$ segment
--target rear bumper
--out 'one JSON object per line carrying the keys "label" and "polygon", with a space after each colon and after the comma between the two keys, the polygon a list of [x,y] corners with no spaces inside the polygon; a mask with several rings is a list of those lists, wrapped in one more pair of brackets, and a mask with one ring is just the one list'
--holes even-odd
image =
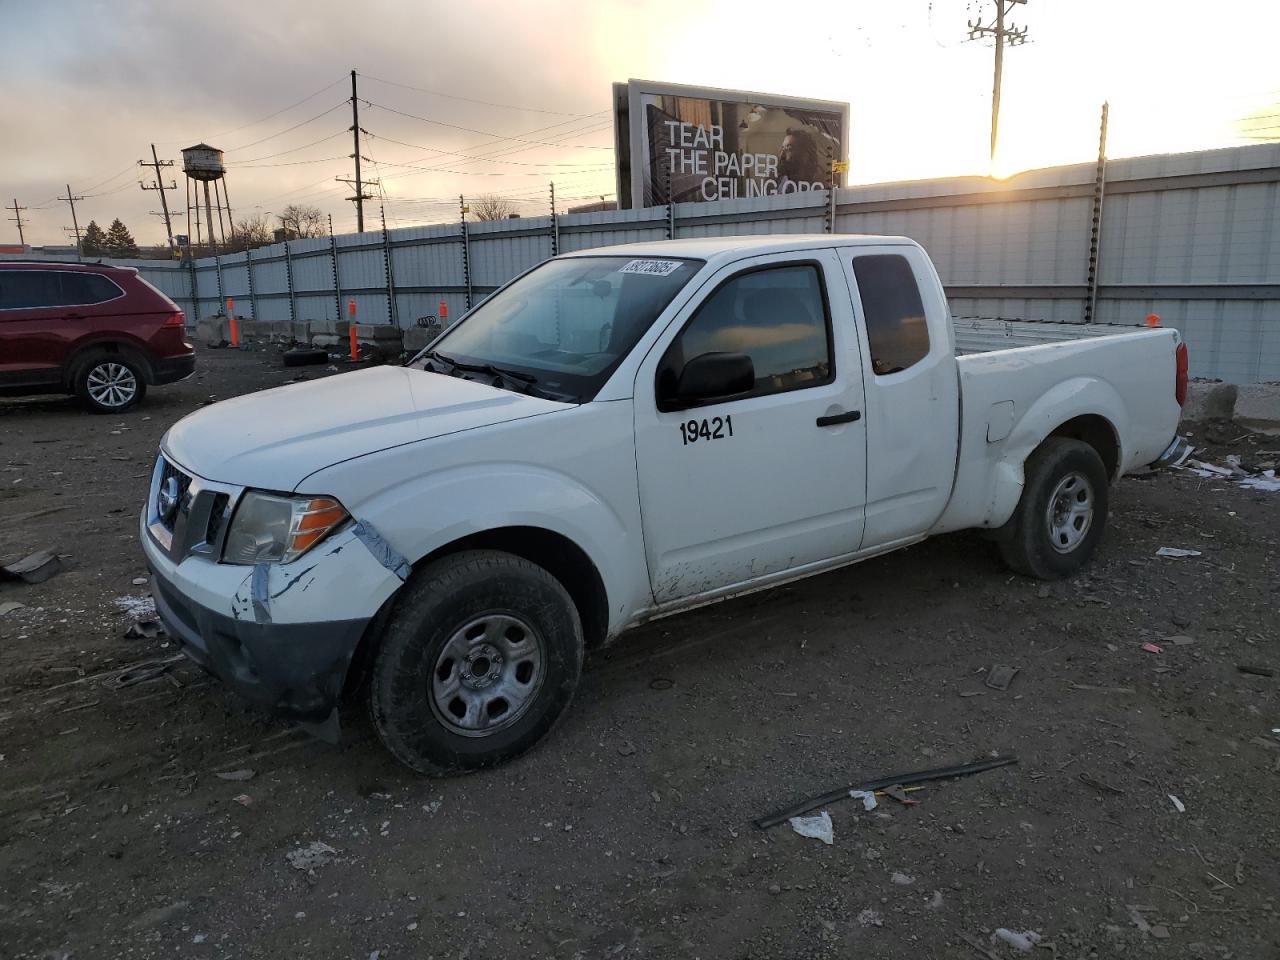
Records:
{"label": "rear bumper", "polygon": [[1180,435],[1175,435],[1166,450],[1153,462],[1149,466],[1154,469],[1158,469],[1178,465],[1188,457],[1193,449],[1187,440]]}
{"label": "rear bumper", "polygon": [[314,723],[326,721],[339,702],[352,656],[367,625],[366,619],[303,623],[259,623],[221,614],[186,597],[153,568],[151,588],[159,618],[187,656],[250,702],[285,718]]}
{"label": "rear bumper", "polygon": [[152,383],[158,385],[168,384],[186,379],[194,373],[196,359],[194,352],[188,355],[183,356],[159,358],[151,362]]}

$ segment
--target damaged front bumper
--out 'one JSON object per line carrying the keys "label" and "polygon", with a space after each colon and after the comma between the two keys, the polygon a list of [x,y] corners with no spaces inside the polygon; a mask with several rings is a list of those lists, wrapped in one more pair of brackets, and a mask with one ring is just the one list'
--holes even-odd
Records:
{"label": "damaged front bumper", "polygon": [[328,724],[341,696],[351,659],[370,618],[301,623],[257,622],[223,614],[184,597],[173,584],[153,570],[150,584],[158,616],[189,658],[217,677],[248,701],[285,718],[315,724]]}
{"label": "damaged front bumper", "polygon": [[402,577],[368,546],[379,541],[375,531],[354,524],[335,533],[295,561],[247,566],[221,563],[196,549],[184,554],[157,540],[148,510],[143,509],[139,531],[159,617],[187,656],[249,701],[280,716],[310,725],[313,731],[329,740],[337,738],[337,710],[355,651],[372,618],[403,583]]}

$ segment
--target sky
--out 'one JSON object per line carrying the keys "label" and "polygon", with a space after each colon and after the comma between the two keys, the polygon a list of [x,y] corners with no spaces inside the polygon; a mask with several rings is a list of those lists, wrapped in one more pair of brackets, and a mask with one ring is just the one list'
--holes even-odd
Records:
{"label": "sky", "polygon": [[[811,1],[803,5],[707,0],[497,0],[334,3],[329,0],[225,0],[204,4],[118,0],[0,0],[0,203],[25,205],[27,243],[61,244],[72,221],[64,196],[69,183],[81,225],[121,218],[142,245],[165,241],[158,194],[138,187],[152,172],[136,166],[154,143],[161,158],[180,161],[179,149],[202,140],[226,151],[228,194],[235,217],[276,214],[288,203],[313,204],[333,216],[337,233],[356,229],[350,190],[333,178],[352,175],[349,71],[358,71],[360,104],[365,176],[380,177],[389,227],[456,219],[458,194],[509,196],[527,216],[547,213],[546,185],[554,179],[561,208],[614,193],[610,83],[638,78],[850,102],[850,184],[965,175],[997,175],[1096,158],[1100,105],[1111,101],[1108,152],[1113,158],[1280,140],[1280,80],[1274,46],[1280,31],[1280,1],[1240,0],[1208,19],[1205,6],[1173,0],[1028,0],[1010,18],[1028,31],[1026,43],[1005,51],[999,154],[989,159],[992,57],[990,42],[968,41],[968,20],[992,17],[995,0]],[[187,233],[183,178],[169,202],[178,211],[174,232]],[[0,244],[18,240],[12,209],[0,221]],[[377,224],[377,203],[366,205],[366,228]]]}

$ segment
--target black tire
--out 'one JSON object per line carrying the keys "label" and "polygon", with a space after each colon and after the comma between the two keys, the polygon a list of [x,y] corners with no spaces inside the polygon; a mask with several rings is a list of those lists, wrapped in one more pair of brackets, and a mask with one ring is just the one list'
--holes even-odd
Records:
{"label": "black tire", "polygon": [[[477,550],[448,555],[413,575],[405,586],[385,629],[371,671],[368,695],[371,718],[382,742],[399,761],[417,772],[438,776],[459,775],[499,764],[522,754],[549,733],[572,699],[582,669],[583,635],[578,612],[564,587],[541,566],[501,551]],[[518,622],[499,636],[493,630],[509,621]],[[504,646],[513,634],[524,633],[512,646]],[[496,669],[500,675],[478,688]]]}
{"label": "black tire", "polygon": [[1072,575],[1090,561],[1104,533],[1109,501],[1108,477],[1104,464],[1094,448],[1082,441],[1051,436],[1026,461],[1023,493],[1014,514],[997,537],[1003,559],[1011,569],[1024,575],[1046,580],[1056,580]]}
{"label": "black tire", "polygon": [[76,394],[93,413],[114,414],[123,412],[134,407],[144,399],[147,391],[147,380],[145,365],[129,354],[101,352],[89,355],[78,363],[72,385]]}
{"label": "black tire", "polygon": [[328,352],[322,349],[297,348],[284,352],[283,357],[283,364],[287,367],[292,367],[323,364],[328,362]]}

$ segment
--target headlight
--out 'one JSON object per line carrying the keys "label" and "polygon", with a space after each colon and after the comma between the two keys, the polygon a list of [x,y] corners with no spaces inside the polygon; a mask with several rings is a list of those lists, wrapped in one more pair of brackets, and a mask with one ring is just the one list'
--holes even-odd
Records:
{"label": "headlight", "polygon": [[247,490],[236,509],[224,546],[222,560],[228,563],[249,565],[267,562],[290,562],[303,554],[350,517],[347,511],[334,499],[326,497],[288,497]]}

